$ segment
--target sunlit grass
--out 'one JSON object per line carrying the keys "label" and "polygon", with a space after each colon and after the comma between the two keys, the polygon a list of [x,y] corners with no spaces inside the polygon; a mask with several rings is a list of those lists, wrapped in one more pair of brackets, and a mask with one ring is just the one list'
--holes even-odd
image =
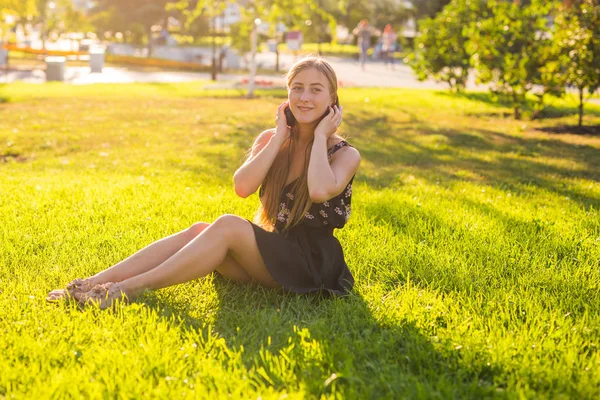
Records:
{"label": "sunlit grass", "polygon": [[[206,91],[202,82],[189,84],[72,86],[59,84],[0,86],[0,111],[0,397],[31,398],[64,397],[245,398],[431,398],[534,397],[597,398],[600,393],[600,357],[597,352],[600,323],[600,135],[548,134],[544,128],[577,124],[575,99],[555,100],[546,120],[518,122],[504,116],[512,110],[492,103],[485,94],[449,95],[441,91],[345,89],[339,93],[345,111],[343,130],[364,159],[354,187],[353,214],[347,227],[335,233],[345,248],[347,261],[356,279],[356,292],[344,299],[326,299],[278,294],[261,288],[236,285],[213,276],[145,295],[140,301],[109,312],[45,304],[45,293],[75,278],[100,271],[155,240],[202,221],[211,222],[224,212],[251,218],[259,202],[256,196],[243,200],[234,195],[231,178],[257,133],[270,126],[283,91],[261,91],[259,99],[245,100],[239,91]],[[600,108],[589,104],[585,124],[600,125]]]}

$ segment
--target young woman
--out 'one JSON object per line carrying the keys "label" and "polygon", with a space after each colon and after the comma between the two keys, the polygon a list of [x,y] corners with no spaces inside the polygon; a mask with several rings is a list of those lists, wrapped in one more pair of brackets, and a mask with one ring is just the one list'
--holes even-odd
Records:
{"label": "young woman", "polygon": [[109,307],[118,299],[130,299],[147,289],[159,289],[205,276],[214,271],[236,282],[255,282],[270,288],[279,288],[298,293],[325,291],[334,294],[345,294],[352,288],[354,280],[345,262],[341,245],[333,235],[333,230],[344,226],[350,214],[352,182],[360,162],[359,152],[335,133],[342,122],[342,110],[337,99],[337,78],[331,66],[321,58],[306,58],[293,65],[287,74],[288,100],[279,106],[275,120],[277,127],[263,132],[256,138],[247,161],[234,173],[235,192],[242,197],[247,197],[259,190],[261,202],[255,223],[234,215],[223,215],[211,224],[200,222],[178,233],[155,242],[114,266],[86,279],[77,279],[68,284],[66,289],[51,291],[48,296],[49,301],[70,297],[82,303],[97,302],[101,308]]}
{"label": "young woman", "polygon": [[387,24],[383,30],[382,39],[382,50],[384,62],[385,65],[391,64],[392,71],[395,69],[394,64],[394,53],[396,49],[397,35],[391,25]]}
{"label": "young woman", "polygon": [[371,46],[371,36],[380,34],[376,29],[370,26],[368,20],[362,19],[354,29],[353,33],[357,38],[357,46],[359,50],[359,61],[361,65],[362,70],[365,71],[365,64],[367,59],[367,55],[368,51]]}

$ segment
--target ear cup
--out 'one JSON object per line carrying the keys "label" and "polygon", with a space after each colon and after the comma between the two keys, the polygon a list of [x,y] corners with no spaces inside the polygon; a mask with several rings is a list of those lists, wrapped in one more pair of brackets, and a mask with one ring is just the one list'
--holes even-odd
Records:
{"label": "ear cup", "polygon": [[287,106],[284,111],[286,118],[288,126],[293,126],[296,124],[296,120],[289,106]]}

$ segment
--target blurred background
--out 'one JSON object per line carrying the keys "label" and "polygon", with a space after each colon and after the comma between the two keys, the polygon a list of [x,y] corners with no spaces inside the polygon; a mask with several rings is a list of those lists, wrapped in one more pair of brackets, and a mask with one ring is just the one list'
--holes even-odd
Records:
{"label": "blurred background", "polygon": [[285,68],[306,53],[323,55],[334,65],[342,86],[407,87],[445,88],[459,92],[467,89],[486,90],[507,96],[513,104],[515,117],[520,118],[519,107],[533,95],[542,111],[547,96],[561,96],[569,90],[579,97],[581,108],[586,101],[598,102],[594,95],[600,85],[600,2],[596,0],[529,1],[523,0],[406,0],[343,1],[325,0],[206,0],[0,0],[0,82],[42,82],[53,80],[75,83],[211,80],[226,86],[230,85],[248,87],[250,97],[254,87],[282,87]]}

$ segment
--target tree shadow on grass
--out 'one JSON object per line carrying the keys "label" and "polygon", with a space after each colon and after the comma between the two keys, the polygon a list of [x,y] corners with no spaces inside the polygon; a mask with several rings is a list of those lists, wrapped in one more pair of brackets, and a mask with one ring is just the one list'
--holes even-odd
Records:
{"label": "tree shadow on grass", "polygon": [[501,108],[511,107],[512,105],[511,99],[509,97],[501,95],[496,96],[488,91],[466,92],[460,92],[458,93],[446,91],[436,91],[435,94],[438,95],[453,98],[463,99],[485,103],[489,105],[494,107]]}
{"label": "tree shadow on grass", "polygon": [[[564,180],[575,180],[580,179],[597,181],[600,174],[600,149],[586,144],[572,144],[558,139],[508,135],[494,130],[473,128],[462,131],[449,128],[437,128],[423,122],[416,126],[409,124],[387,124],[385,119],[380,119],[380,123],[372,127],[364,125],[364,132],[371,132],[354,138],[353,143],[361,153],[367,165],[356,179],[376,188],[391,187],[400,183],[400,174],[407,170],[422,179],[444,185],[452,185],[458,181],[474,181],[503,189],[523,191],[532,185],[572,199],[585,207],[600,207],[600,198],[565,184]],[[478,177],[473,179],[465,177],[465,171]],[[371,140],[372,135],[390,140]],[[562,165],[577,165],[571,169]]]}
{"label": "tree shadow on grass", "polygon": [[[496,108],[512,108],[512,101],[509,96],[501,95],[495,96],[488,92],[480,92],[452,93],[443,91],[439,91],[435,94],[448,97],[463,99],[480,102]],[[553,98],[550,100],[546,100],[544,107],[537,119],[550,119],[578,115],[578,103],[573,103],[573,105],[558,105],[547,102],[557,99]],[[509,118],[513,116],[513,112],[508,112],[505,110],[499,110],[496,112],[494,111],[482,113],[470,113],[467,115],[475,117],[491,117],[489,116]],[[600,116],[600,107],[587,107],[584,114],[597,117]],[[522,110],[528,113],[534,112],[534,104],[536,103],[529,98]]]}
{"label": "tree shadow on grass", "polygon": [[571,126],[567,125],[559,126],[546,127],[538,128],[537,130],[547,133],[554,134],[572,134],[583,135],[596,136],[600,137],[600,125],[590,126],[584,126],[586,125],[580,127],[575,125]]}
{"label": "tree shadow on grass", "polygon": [[[443,397],[477,398],[492,396],[506,385],[497,382],[503,371],[488,364],[487,356],[482,353],[476,363],[465,361],[451,343],[434,343],[431,338],[436,332],[435,323],[425,330],[407,319],[394,320],[375,320],[368,302],[355,292],[343,298],[324,298],[313,296],[284,294],[255,287],[234,284],[217,277],[215,284],[218,295],[214,332],[226,340],[228,348],[237,351],[243,347],[243,362],[256,388],[265,387],[290,393],[303,386],[310,397],[318,398],[323,394],[341,391],[346,398],[390,398]],[[166,311],[165,317],[175,316],[184,322],[182,329],[200,329],[202,321],[191,316],[189,304],[178,304],[156,301],[150,305]]]}
{"label": "tree shadow on grass", "polygon": [[[463,198],[460,204],[480,215],[493,219],[493,224],[501,229],[501,238],[479,234],[464,224],[445,222],[441,215],[444,211],[425,210],[413,203],[393,204],[383,200],[365,205],[365,213],[374,226],[383,226],[391,230],[393,235],[404,239],[402,243],[410,243],[400,260],[378,260],[370,276],[372,280],[384,283],[389,289],[409,280],[429,289],[446,293],[462,293],[466,296],[480,295],[486,298],[493,298],[499,292],[523,292],[539,291],[536,301],[547,301],[547,309],[562,310],[563,314],[569,312],[596,312],[600,309],[593,278],[575,280],[571,278],[591,254],[583,249],[582,241],[565,241],[563,233],[554,229],[553,222],[539,219],[521,220],[500,211],[492,205]],[[590,232],[594,229],[590,224]]]}

